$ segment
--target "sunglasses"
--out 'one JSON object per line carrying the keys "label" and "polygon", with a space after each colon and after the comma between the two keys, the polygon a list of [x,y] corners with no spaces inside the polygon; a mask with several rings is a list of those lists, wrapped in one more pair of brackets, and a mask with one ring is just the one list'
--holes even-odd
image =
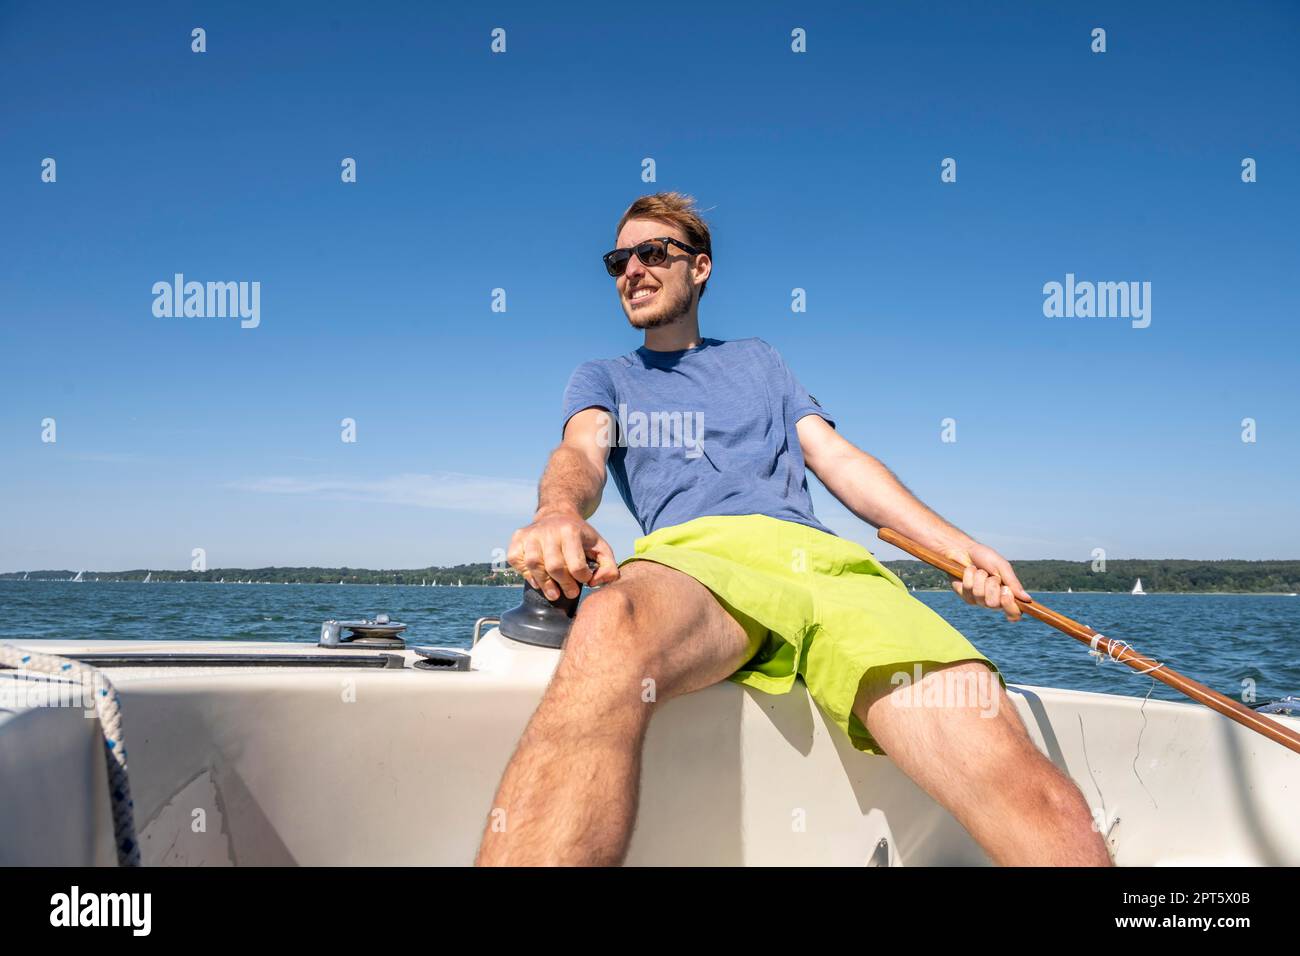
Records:
{"label": "sunglasses", "polygon": [[602,257],[609,275],[614,278],[623,275],[633,253],[644,266],[654,266],[662,264],[668,258],[668,244],[675,245],[692,255],[699,255],[702,251],[671,237],[662,237],[646,240],[630,248],[616,249],[607,253]]}

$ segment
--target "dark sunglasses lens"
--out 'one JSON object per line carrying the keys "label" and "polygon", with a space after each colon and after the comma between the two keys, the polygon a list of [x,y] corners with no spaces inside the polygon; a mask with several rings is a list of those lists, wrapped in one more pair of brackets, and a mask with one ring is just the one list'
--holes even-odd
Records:
{"label": "dark sunglasses lens", "polygon": [[613,277],[621,276],[624,272],[631,255],[630,250],[616,250],[606,254],[603,258],[608,272]]}
{"label": "dark sunglasses lens", "polygon": [[651,266],[660,264],[665,261],[667,254],[666,244],[655,241],[646,241],[635,247],[635,251],[638,258],[644,265]]}

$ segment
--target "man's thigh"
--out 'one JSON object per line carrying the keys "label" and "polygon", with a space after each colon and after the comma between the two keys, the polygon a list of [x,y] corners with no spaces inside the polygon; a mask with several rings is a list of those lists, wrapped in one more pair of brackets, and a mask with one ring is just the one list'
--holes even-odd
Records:
{"label": "man's thigh", "polygon": [[855,713],[898,766],[942,803],[952,790],[1006,774],[1008,769],[1040,756],[1016,710],[993,671],[980,662],[959,662],[935,667],[919,683],[900,686],[880,682],[862,687],[854,706]]}
{"label": "man's thigh", "polygon": [[751,627],[750,632],[723,608],[711,591],[686,573],[643,559],[622,566],[619,579],[596,590],[582,602],[564,653],[568,664],[603,669],[600,663],[617,668],[632,666],[654,681],[657,699],[665,699],[704,688],[727,678],[752,657],[764,637]]}

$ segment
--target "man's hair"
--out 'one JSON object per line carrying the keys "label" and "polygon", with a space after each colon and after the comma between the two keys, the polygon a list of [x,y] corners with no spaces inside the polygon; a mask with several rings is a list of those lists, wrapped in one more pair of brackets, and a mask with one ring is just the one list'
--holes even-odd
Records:
{"label": "man's hair", "polygon": [[[635,219],[647,219],[665,222],[679,227],[685,235],[687,243],[712,258],[710,229],[698,213],[693,197],[675,192],[662,192],[641,197],[634,201],[621,218],[616,229],[616,240],[627,221]],[[700,286],[700,295],[702,299],[708,279]]]}

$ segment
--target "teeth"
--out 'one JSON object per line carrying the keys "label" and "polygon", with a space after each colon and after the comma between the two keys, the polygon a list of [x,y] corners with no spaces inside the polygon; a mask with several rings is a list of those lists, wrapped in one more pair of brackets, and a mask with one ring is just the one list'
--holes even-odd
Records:
{"label": "teeth", "polygon": [[633,300],[645,297],[653,293],[656,290],[650,289],[638,289],[632,296]]}

